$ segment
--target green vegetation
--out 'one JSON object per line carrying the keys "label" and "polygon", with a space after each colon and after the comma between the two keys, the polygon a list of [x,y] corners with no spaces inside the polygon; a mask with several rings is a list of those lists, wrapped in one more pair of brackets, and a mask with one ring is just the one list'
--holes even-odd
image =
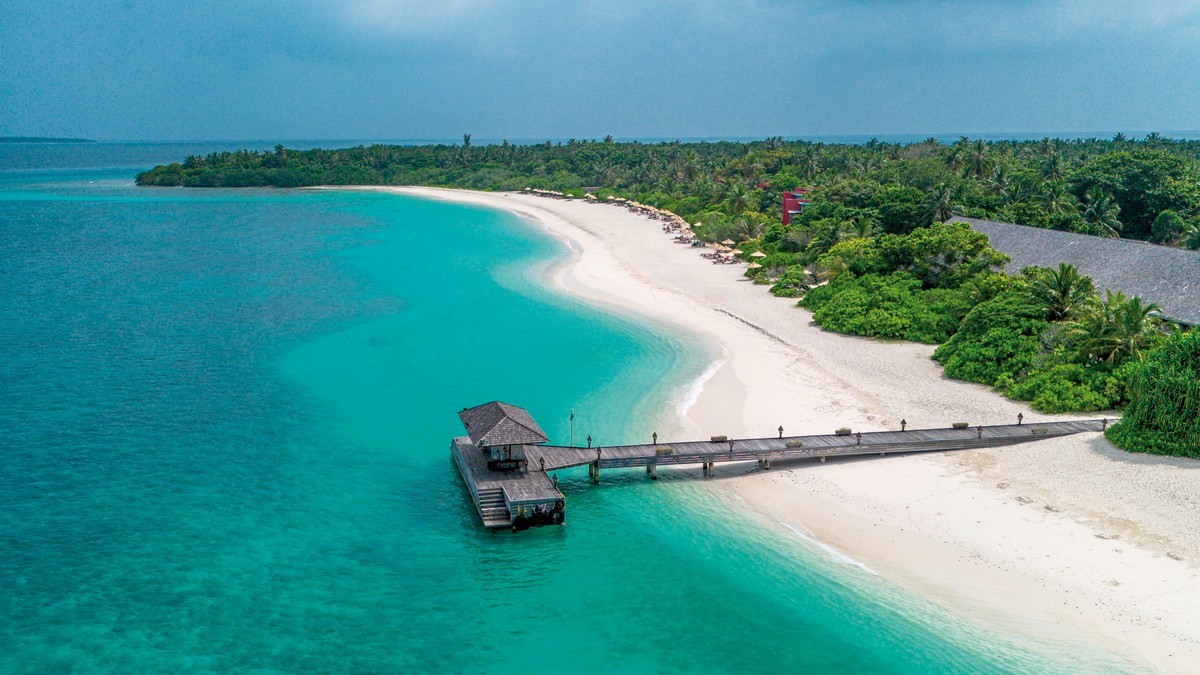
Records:
{"label": "green vegetation", "polygon": [[1124,411],[1122,421],[1107,430],[1106,435],[1113,443],[1129,451],[1200,458],[1200,331],[1193,330],[1187,333],[1172,336],[1135,366],[1128,385],[1130,402]]}
{"label": "green vegetation", "polygon": [[953,336],[935,351],[934,358],[944,365],[947,376],[990,385],[1014,399],[1028,401],[1036,408],[1046,412],[1090,411],[1114,408],[1126,404],[1128,379],[1148,351],[1161,344],[1174,329],[1158,318],[1156,306],[1108,290],[1103,300],[1094,293],[1092,281],[1065,263],[1056,270],[1030,268],[1013,281],[1012,289],[974,307]]}
{"label": "green vegetation", "polygon": [[[703,236],[753,239],[761,229],[785,252],[803,254],[813,240],[817,250],[866,232],[902,234],[960,214],[1042,227],[1200,247],[1200,142],[1151,137],[1135,142],[1120,136],[1110,140],[972,141],[965,138],[946,146],[933,139],[906,145],[876,142],[852,146],[772,139],[748,143],[615,143],[611,139],[560,143],[473,145],[466,134],[461,145],[392,146],[380,145],[333,149],[221,152],[155,168],[138,176],[139,185],[211,187],[346,185],[350,184],[427,185],[487,190],[518,190],[528,187],[567,191],[591,187],[602,198],[610,194],[634,199],[704,223]],[[798,187],[814,187],[814,204],[793,227],[781,228],[779,191]],[[1155,229],[1155,223],[1167,211],[1173,212]]]}
{"label": "green vegetation", "polygon": [[872,238],[859,237],[840,242],[818,257],[816,264],[831,281],[808,292],[799,304],[813,310],[815,322],[830,330],[873,337],[939,343],[953,335],[962,319],[971,308],[973,296],[961,287],[970,281],[974,292],[989,284],[995,269],[1004,265],[1009,259],[990,247],[986,236],[976,232],[964,223],[946,223],[917,229],[906,235],[885,234]]}
{"label": "green vegetation", "polygon": [[[796,298],[825,329],[864,336],[941,344],[933,354],[950,377],[981,383],[1045,412],[1091,411],[1129,405],[1126,421],[1110,429],[1109,438],[1129,449],[1195,456],[1199,407],[1196,333],[1182,337],[1159,319],[1155,305],[1108,291],[1100,298],[1091,280],[1067,264],[1055,270],[1033,268],[1011,277],[1000,271],[1008,260],[967,224],[944,222],[959,215],[1200,249],[1200,141],[1171,141],[1153,134],[1140,142],[1119,135],[1111,140],[969,141],[943,145],[933,139],[906,145],[871,142],[858,146],[783,141],[643,144],[611,141],[474,146],[467,134],[462,145],[357,147],[349,149],[218,153],[155,168],[138,176],[139,185],[214,187],[374,184],[432,185],[485,190],[549,189],[579,197],[626,198],[674,212],[692,224],[697,237],[708,241],[735,240],[744,257],[760,253],[746,275],[778,296]],[[780,191],[806,187],[812,202],[786,226],[781,223]]]}

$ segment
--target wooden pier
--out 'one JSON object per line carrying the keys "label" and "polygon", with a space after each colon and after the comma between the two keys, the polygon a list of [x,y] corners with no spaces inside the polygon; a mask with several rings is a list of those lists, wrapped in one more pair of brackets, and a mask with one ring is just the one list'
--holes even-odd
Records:
{"label": "wooden pier", "polygon": [[[598,484],[603,469],[644,467],[649,478],[656,478],[659,466],[701,465],[704,477],[712,477],[717,463],[757,461],[759,468],[769,469],[773,461],[811,459],[823,462],[828,458],[945,451],[1005,446],[1086,432],[1101,432],[1111,420],[1084,420],[871,432],[739,439],[718,437],[705,441],[668,442],[600,447],[554,446],[538,440],[546,438],[525,410],[505,404],[491,403],[459,413],[471,433],[469,418],[480,418],[480,410],[489,409],[488,421],[497,418],[519,432],[501,439],[515,441],[523,437],[536,442],[487,445],[495,441],[487,437],[486,430],[455,439],[451,445],[453,455],[485,527],[502,529],[561,523],[565,517],[565,500],[549,471],[588,465],[590,478]],[[506,454],[520,457],[514,465],[505,465],[503,460],[490,459]]]}

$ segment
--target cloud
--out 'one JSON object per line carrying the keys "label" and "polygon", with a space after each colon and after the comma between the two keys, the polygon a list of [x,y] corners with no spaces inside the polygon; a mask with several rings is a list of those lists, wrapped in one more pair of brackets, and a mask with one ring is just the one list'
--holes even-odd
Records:
{"label": "cloud", "polygon": [[1030,0],[989,1],[981,0],[861,0],[857,2],[821,2],[813,6],[811,16],[815,24],[831,27],[833,31],[856,44],[897,45],[917,45],[933,51],[958,50],[973,52],[1019,48],[1061,47],[1067,44],[1098,44],[1105,40],[1121,41],[1151,37],[1164,41],[1194,38],[1200,28],[1200,6],[1192,0],[1164,0],[1153,3],[1132,3],[1127,0],[1056,0],[1049,2]]}

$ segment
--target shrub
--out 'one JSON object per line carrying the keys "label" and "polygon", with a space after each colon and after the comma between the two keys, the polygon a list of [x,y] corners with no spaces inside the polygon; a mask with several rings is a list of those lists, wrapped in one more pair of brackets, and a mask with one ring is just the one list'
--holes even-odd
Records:
{"label": "shrub", "polygon": [[771,288],[769,292],[778,297],[798,297],[804,294],[808,289],[806,269],[801,265],[790,265]]}
{"label": "shrub", "polygon": [[1130,451],[1193,457],[1200,457],[1200,331],[1194,330],[1187,333],[1174,335],[1140,361],[1128,366],[1133,372],[1127,385],[1129,404],[1124,411],[1122,421],[1108,430],[1106,436],[1116,445]]}
{"label": "shrub", "polygon": [[[1028,401],[1039,411],[1052,413],[1111,409],[1116,402],[1104,395],[1104,380],[1111,377],[1088,372],[1086,368],[1078,364],[1060,364],[1048,370],[1033,373],[1019,382],[1014,382],[1006,387],[1005,394],[1014,399]],[[1095,385],[1100,385],[1098,391]]]}
{"label": "shrub", "polygon": [[978,305],[967,314],[952,337],[935,351],[933,358],[944,366],[946,375],[953,378],[997,386],[1002,375],[1007,375],[1010,380],[1022,377],[1041,352],[1040,336],[1049,324],[1044,319],[1040,308],[1019,291],[1009,291]]}
{"label": "shrub", "polygon": [[869,274],[856,278],[845,274],[829,284],[810,290],[799,304],[813,310],[815,322],[828,330],[884,339],[901,339],[919,342],[936,343],[946,340],[957,328],[959,322],[967,310],[967,303],[958,292],[945,289],[923,291],[919,280],[907,274],[900,273],[887,276]]}

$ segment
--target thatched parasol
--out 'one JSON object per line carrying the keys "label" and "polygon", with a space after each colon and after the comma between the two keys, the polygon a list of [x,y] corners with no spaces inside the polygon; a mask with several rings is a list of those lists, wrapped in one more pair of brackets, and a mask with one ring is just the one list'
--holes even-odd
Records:
{"label": "thatched parasol", "polygon": [[762,265],[758,263],[752,263],[746,267],[748,268],[746,269],[757,269],[762,268]]}
{"label": "thatched parasol", "polygon": [[768,255],[760,251],[757,251],[753,253],[752,252],[751,257],[758,258],[764,258]]}

